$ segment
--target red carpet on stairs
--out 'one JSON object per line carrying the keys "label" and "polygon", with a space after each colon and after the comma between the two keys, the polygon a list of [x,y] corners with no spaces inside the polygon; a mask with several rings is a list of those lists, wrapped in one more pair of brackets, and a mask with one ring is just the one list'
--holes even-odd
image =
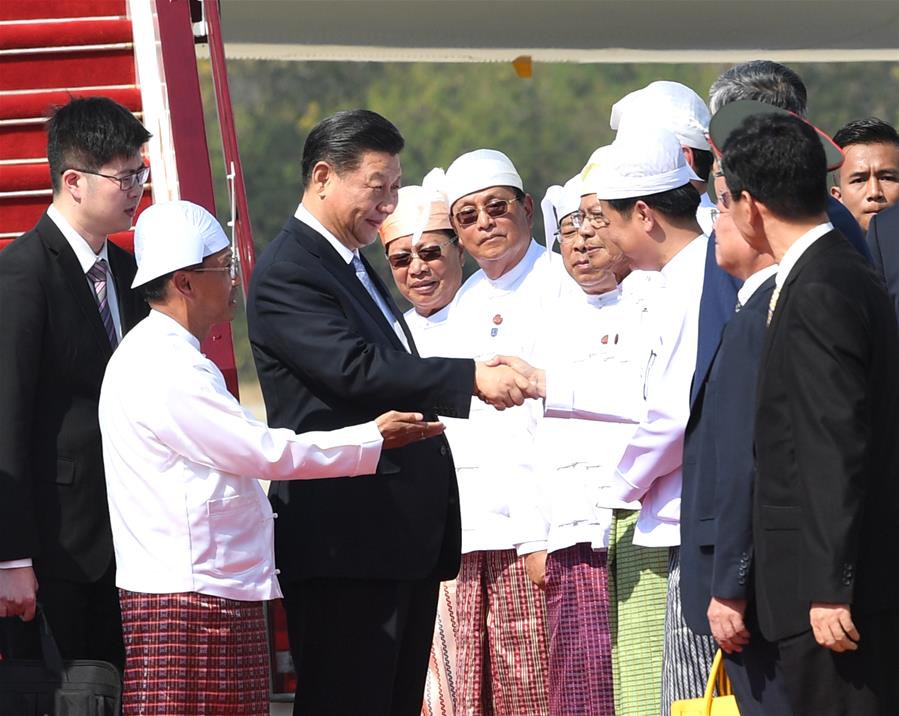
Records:
{"label": "red carpet on stairs", "polygon": [[[54,107],[66,103],[73,97],[103,95],[116,100],[140,116],[141,96],[137,86],[132,43],[132,27],[124,0],[14,0],[0,3],[0,249],[33,226],[51,200],[49,169],[46,162],[46,135],[44,121]],[[132,232],[127,232],[110,238],[130,250],[133,243]],[[151,192],[147,190],[140,206],[141,210],[151,203]]]}

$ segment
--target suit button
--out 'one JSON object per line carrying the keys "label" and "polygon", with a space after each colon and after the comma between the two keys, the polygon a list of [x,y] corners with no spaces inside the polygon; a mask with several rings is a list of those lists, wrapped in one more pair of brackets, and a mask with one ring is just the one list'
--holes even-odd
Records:
{"label": "suit button", "polygon": [[447,449],[445,445],[441,445],[440,449],[440,453],[442,456],[446,456],[447,454]]}

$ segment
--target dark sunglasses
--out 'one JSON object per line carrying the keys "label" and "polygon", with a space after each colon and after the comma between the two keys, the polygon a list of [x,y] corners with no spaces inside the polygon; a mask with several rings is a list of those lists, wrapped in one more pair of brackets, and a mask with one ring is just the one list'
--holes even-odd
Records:
{"label": "dark sunglasses", "polygon": [[509,211],[510,204],[518,201],[518,197],[507,199],[495,199],[480,207],[468,207],[454,214],[454,218],[460,227],[467,227],[476,223],[482,209],[490,218],[498,218],[506,215]]}
{"label": "dark sunglasses", "polygon": [[392,268],[396,269],[408,267],[411,263],[414,256],[425,262],[431,262],[439,259],[444,255],[443,247],[453,244],[459,239],[455,236],[441,243],[424,246],[414,249],[410,252],[400,252],[393,254],[388,254],[387,259]]}

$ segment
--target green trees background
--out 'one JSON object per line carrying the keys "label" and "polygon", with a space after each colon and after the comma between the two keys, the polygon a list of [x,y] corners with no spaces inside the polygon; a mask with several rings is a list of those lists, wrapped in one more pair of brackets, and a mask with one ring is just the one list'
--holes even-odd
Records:
{"label": "green trees background", "polygon": [[[594,149],[614,139],[608,123],[611,105],[625,94],[660,78],[682,82],[706,98],[709,85],[729,65],[603,64],[536,64],[531,79],[518,78],[511,64],[341,63],[230,61],[228,71],[257,253],[262,251],[295,209],[301,195],[300,159],[306,134],[319,120],[338,110],[365,106],[393,120],[407,139],[402,158],[405,184],[417,183],[434,166],[446,167],[459,154],[482,146],[500,149],[511,157],[527,187],[538,203],[548,185],[563,182],[579,170]],[[809,90],[809,119],[831,134],[850,120],[874,115],[899,126],[899,63],[794,64]],[[221,219],[229,213],[208,62],[200,61],[201,80],[207,99],[207,128],[214,172],[218,180],[217,203]],[[378,245],[367,250],[389,285],[393,285]],[[241,371],[252,370],[248,355],[240,348],[243,326],[235,325]],[[539,219],[533,234],[542,242]]]}

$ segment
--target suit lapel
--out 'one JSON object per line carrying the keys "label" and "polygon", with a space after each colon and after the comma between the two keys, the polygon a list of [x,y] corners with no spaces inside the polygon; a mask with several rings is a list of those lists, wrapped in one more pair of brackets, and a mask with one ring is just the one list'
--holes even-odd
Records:
{"label": "suit lapel", "polygon": [[96,298],[92,293],[84,273],[72,249],[53,221],[45,214],[37,226],[37,230],[52,256],[65,280],[66,287],[74,302],[82,311],[89,330],[92,334],[102,354],[108,359],[112,352],[111,346],[100,316]]}
{"label": "suit lapel", "polygon": [[[289,224],[292,230],[312,253],[321,259],[322,263],[337,280],[343,288],[347,290],[381,330],[381,331],[394,348],[405,350],[395,332],[380,309],[359,280],[352,265],[347,263],[327,240],[316,231],[296,218],[292,218]],[[383,297],[384,293],[376,274],[372,271],[363,257],[363,262],[368,270],[370,276]],[[392,301],[388,300],[388,304],[393,311]]]}

